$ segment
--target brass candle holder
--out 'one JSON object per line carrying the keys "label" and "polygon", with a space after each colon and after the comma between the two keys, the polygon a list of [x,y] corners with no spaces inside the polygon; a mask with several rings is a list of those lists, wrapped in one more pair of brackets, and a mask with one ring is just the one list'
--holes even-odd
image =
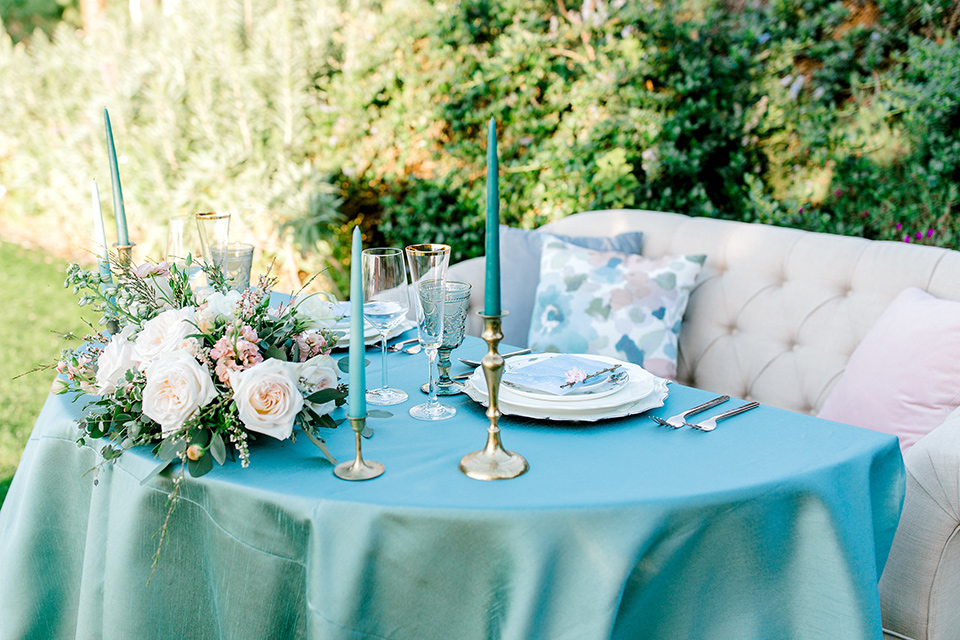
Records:
{"label": "brass candle holder", "polygon": [[[114,243],[112,246],[116,256],[116,264],[124,268],[129,268],[132,264],[132,251],[135,243],[124,244]],[[120,329],[118,319],[111,317],[106,320],[106,331],[111,335],[118,333]]]}
{"label": "brass candle holder", "polygon": [[498,393],[504,367],[504,360],[498,351],[498,346],[503,337],[501,326],[502,315],[491,316],[480,314],[484,322],[484,330],[481,336],[488,344],[488,351],[481,360],[488,391],[488,404],[486,415],[490,422],[487,432],[487,440],[483,449],[468,454],[462,458],[459,467],[464,474],[473,479],[484,480],[508,479],[520,476],[530,468],[527,461],[519,454],[506,450],[502,445],[498,423],[501,413],[498,407]]}
{"label": "brass candle holder", "polygon": [[338,464],[334,469],[334,473],[339,479],[354,481],[373,479],[383,474],[385,470],[384,465],[378,462],[364,460],[361,451],[361,434],[365,428],[366,416],[356,418],[348,416],[351,427],[355,433],[356,443],[356,455],[354,460]]}
{"label": "brass candle holder", "polygon": [[132,263],[132,251],[135,243],[123,244],[114,243],[112,246],[116,254],[117,264],[123,267],[129,267]]}

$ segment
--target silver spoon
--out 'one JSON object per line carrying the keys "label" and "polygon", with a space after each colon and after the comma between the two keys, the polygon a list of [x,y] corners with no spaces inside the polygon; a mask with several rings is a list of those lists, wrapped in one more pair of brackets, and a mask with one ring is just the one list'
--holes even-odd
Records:
{"label": "silver spoon", "polygon": [[404,350],[404,346],[409,344],[418,342],[420,338],[412,338],[410,339],[404,340],[393,344],[393,345],[388,346],[388,351],[393,352],[398,352]]}

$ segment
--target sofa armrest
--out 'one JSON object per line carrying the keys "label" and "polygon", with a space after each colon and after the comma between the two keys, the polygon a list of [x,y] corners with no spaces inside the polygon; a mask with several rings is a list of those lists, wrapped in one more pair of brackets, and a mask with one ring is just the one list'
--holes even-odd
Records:
{"label": "sofa armrest", "polygon": [[478,257],[457,263],[449,267],[447,275],[448,280],[467,282],[472,286],[471,295],[466,322],[466,334],[479,337],[483,329],[482,318],[477,314],[482,311],[485,291],[485,257]]}
{"label": "sofa armrest", "polygon": [[918,441],[904,456],[906,471],[906,491],[902,513],[887,562],[879,584],[884,628],[915,640],[942,640],[960,637],[960,506],[960,409],[956,409],[941,425]]}

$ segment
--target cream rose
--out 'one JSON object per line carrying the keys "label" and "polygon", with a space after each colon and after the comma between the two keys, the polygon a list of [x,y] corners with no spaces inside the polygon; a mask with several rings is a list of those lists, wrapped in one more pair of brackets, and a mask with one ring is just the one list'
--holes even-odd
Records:
{"label": "cream rose", "polygon": [[214,291],[207,296],[204,303],[196,310],[196,324],[203,332],[208,332],[213,328],[218,317],[222,318],[229,323],[236,319],[235,310],[241,299],[241,293],[232,290],[225,294]]}
{"label": "cream rose", "polygon": [[[306,396],[323,389],[336,388],[338,381],[337,364],[331,356],[318,355],[302,363],[291,363],[287,365],[292,371],[298,387],[302,393]],[[321,416],[331,412],[335,407],[335,401],[319,404],[304,400],[307,406]]]}
{"label": "cream rose", "polygon": [[162,436],[167,437],[181,428],[186,421],[200,408],[211,402],[217,395],[210,373],[185,351],[174,351],[161,354],[147,368],[145,373],[147,381],[143,391],[142,406],[143,413],[160,424]]}
{"label": "cream rose", "polygon": [[230,382],[240,418],[247,429],[273,437],[279,440],[284,440],[290,437],[296,415],[302,410],[304,400],[291,373],[290,364],[274,359],[270,359],[242,371],[230,371]]}
{"label": "cream rose", "polygon": [[96,378],[99,395],[106,396],[115,393],[118,381],[122,380],[128,370],[137,368],[137,361],[134,356],[135,345],[130,339],[137,328],[133,325],[128,325],[119,333],[114,335],[98,358]]}
{"label": "cream rose", "polygon": [[304,320],[308,328],[315,329],[330,329],[338,322],[342,315],[336,311],[336,302],[329,300],[315,294],[306,298],[297,304],[296,309],[298,316]]}
{"label": "cream rose", "polygon": [[135,342],[134,358],[138,363],[140,369],[144,370],[163,353],[178,350],[188,335],[196,333],[196,329],[192,322],[194,318],[194,307],[185,307],[164,311],[144,324]]}

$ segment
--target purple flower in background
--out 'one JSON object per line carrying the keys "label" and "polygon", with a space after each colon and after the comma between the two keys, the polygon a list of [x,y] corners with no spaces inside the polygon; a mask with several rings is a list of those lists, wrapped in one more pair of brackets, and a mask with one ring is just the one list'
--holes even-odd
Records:
{"label": "purple flower in background", "polygon": [[842,192],[839,189],[835,191],[835,195],[836,197],[840,197]]}
{"label": "purple flower in background", "polygon": [[916,239],[919,240],[923,238],[923,233],[919,231],[916,234]]}
{"label": "purple flower in background", "polygon": [[799,213],[803,213],[804,212],[804,208],[802,207],[799,208]]}
{"label": "purple flower in background", "polygon": [[903,237],[903,241],[907,243],[908,243],[912,240],[911,239],[909,235],[904,235]]}
{"label": "purple flower in background", "polygon": [[896,230],[899,231],[903,228],[901,223],[897,223],[896,226]]}
{"label": "purple flower in background", "polygon": [[862,215],[860,216],[865,218],[869,216],[869,212],[868,210],[864,210],[861,214]]}
{"label": "purple flower in background", "polygon": [[934,232],[932,228],[928,228],[926,232],[926,236],[927,238],[931,238],[934,234]]}

